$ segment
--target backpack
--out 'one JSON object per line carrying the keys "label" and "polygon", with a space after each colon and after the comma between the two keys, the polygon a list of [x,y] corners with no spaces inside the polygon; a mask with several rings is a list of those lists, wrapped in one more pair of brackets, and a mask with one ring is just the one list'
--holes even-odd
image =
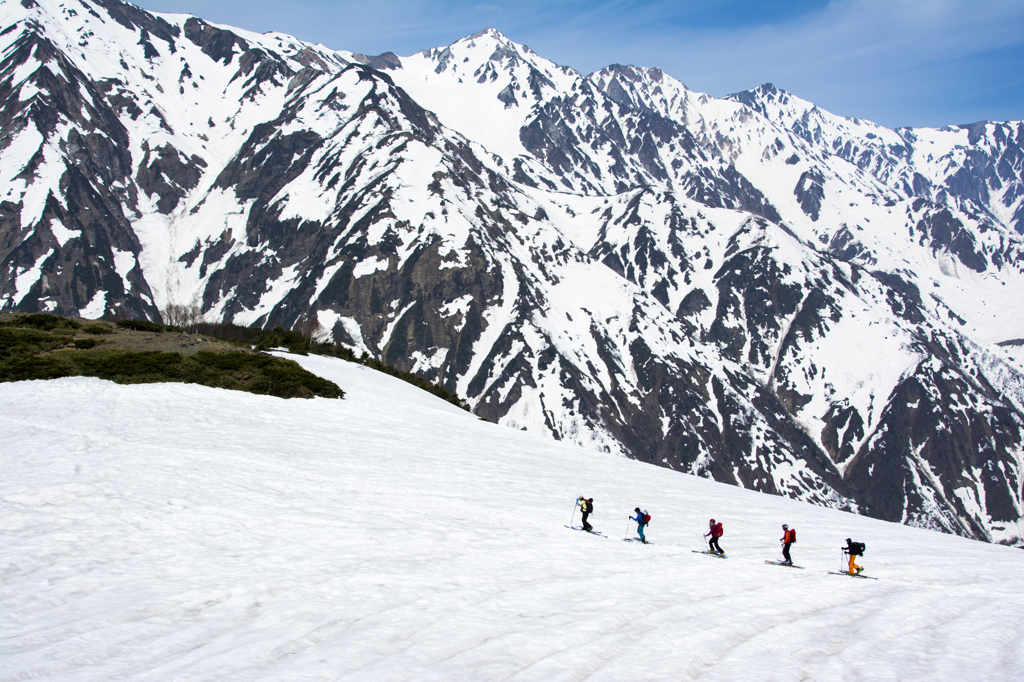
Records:
{"label": "backpack", "polygon": [[793,543],[797,543],[796,533],[795,529],[790,529],[789,532],[790,535],[789,542]]}
{"label": "backpack", "polygon": [[855,542],[851,542],[849,546],[849,553],[854,555],[861,556],[863,555],[866,549],[866,545],[863,543]]}
{"label": "backpack", "polygon": [[724,535],[724,531],[723,524],[720,522],[716,524],[713,533],[713,537],[721,537]]}
{"label": "backpack", "polygon": [[645,524],[649,523],[649,522],[651,518],[650,514],[645,513],[643,517],[643,523]]}

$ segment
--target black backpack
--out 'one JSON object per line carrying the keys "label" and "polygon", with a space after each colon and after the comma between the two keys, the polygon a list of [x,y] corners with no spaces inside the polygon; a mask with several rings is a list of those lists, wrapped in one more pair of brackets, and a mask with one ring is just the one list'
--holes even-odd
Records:
{"label": "black backpack", "polygon": [[864,555],[867,546],[863,543],[855,542],[850,542],[849,553],[860,556]]}

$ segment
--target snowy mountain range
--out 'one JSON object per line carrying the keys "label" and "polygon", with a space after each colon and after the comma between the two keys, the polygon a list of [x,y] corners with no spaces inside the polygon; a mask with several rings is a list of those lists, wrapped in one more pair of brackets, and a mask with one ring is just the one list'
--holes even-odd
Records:
{"label": "snowy mountain range", "polygon": [[168,304],[198,304],[211,319],[310,330],[428,378],[467,398],[477,414],[491,421],[733,484],[885,519],[991,541],[1011,542],[1024,536],[1024,184],[1024,123],[982,123],[938,129],[890,129],[831,114],[770,85],[720,99],[697,93],[657,69],[614,65],[588,76],[544,59],[492,29],[410,57],[340,53],[281,34],[255,34],[186,16],[152,14],[116,0],[23,0],[0,4],[0,309],[156,319]]}

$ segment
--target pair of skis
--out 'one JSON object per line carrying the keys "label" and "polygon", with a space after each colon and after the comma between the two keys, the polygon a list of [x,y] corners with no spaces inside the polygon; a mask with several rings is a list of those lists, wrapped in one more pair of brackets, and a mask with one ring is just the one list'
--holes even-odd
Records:
{"label": "pair of skis", "polygon": [[850,577],[864,579],[878,580],[878,578],[857,573],[852,574],[848,572],[837,572],[829,571],[828,573],[832,575],[837,575]]}
{"label": "pair of skis", "polygon": [[[865,579],[878,580],[878,578],[857,573],[851,574],[847,572],[839,572],[829,571],[828,573],[832,575],[838,575],[857,578]],[[800,569],[804,569],[804,567],[781,561],[773,561],[765,560],[766,564],[789,567]]]}
{"label": "pair of skis", "polygon": [[765,564],[773,565],[796,568],[799,569],[804,569],[804,567],[796,565],[782,561],[777,561],[765,560]]}
{"label": "pair of skis", "polygon": [[565,525],[565,527],[571,530],[577,531],[584,532],[601,537],[607,538],[607,536],[602,533],[598,531],[590,530],[592,531],[587,531],[583,528],[579,526],[575,526]]}
{"label": "pair of skis", "polygon": [[[841,572],[829,571],[828,574],[844,576],[865,579],[878,580],[878,578],[857,573],[851,574],[847,572]],[[766,564],[782,566],[800,569],[804,569],[804,567],[780,561],[773,561],[765,560]]]}
{"label": "pair of skis", "polygon": [[[608,536],[599,531],[585,531],[582,527],[565,525],[566,528],[572,530],[582,532],[586,532],[592,535],[604,538],[608,538]],[[623,538],[624,541],[629,542],[636,542],[649,545],[654,543],[649,541],[643,542],[638,536],[633,538]]]}

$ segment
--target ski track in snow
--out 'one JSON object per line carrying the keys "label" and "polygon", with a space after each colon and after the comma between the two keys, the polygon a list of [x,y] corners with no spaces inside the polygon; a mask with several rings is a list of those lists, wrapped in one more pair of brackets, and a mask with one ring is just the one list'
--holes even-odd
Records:
{"label": "ski track in snow", "polygon": [[[485,423],[398,380],[344,361],[311,357],[296,360],[345,389],[345,400],[285,400],[187,385],[122,386],[86,378],[0,384],[0,462],[5,473],[0,482],[0,681],[42,677],[61,680],[322,680],[345,679],[406,680],[1024,680],[1024,596],[1019,589],[1024,553],[768,496]],[[862,563],[877,582],[826,575],[840,566],[839,548],[847,536],[868,543]],[[727,562],[696,555],[709,515],[724,521]],[[611,540],[567,530],[577,495],[596,499],[591,523]],[[800,531],[792,554],[805,571],[786,571],[762,561],[781,558],[777,540],[784,521]],[[616,541],[636,529],[625,517],[635,505],[651,511],[650,546]]]}

